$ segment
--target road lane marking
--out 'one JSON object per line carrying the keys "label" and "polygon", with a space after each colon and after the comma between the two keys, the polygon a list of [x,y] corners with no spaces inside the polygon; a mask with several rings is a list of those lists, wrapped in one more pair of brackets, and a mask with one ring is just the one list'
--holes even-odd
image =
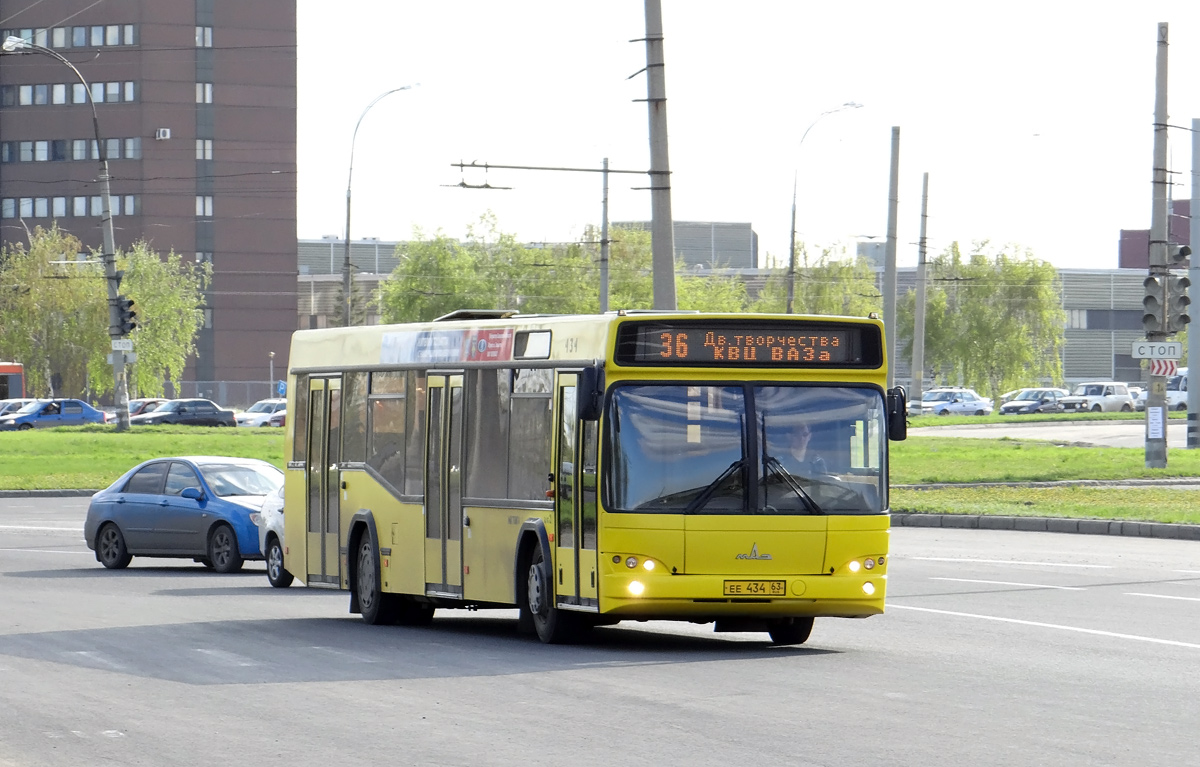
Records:
{"label": "road lane marking", "polygon": [[[965,558],[916,557],[900,555],[900,559],[923,561],[969,563],[1014,565],[1025,565],[1055,567],[1071,567],[1080,568],[1113,569],[1113,566],[1101,565],[1033,561],[998,560]],[[898,558],[893,555],[893,559]]]}
{"label": "road lane marking", "polygon": [[1128,592],[1124,595],[1133,596],[1148,597],[1152,598],[1167,599],[1186,601],[1200,602],[1200,598],[1156,594],[1144,593]]}
{"label": "road lane marking", "polygon": [[1200,570],[1189,570],[1183,569],[1185,570],[1173,570],[1173,572],[1185,574],[1200,574]]}
{"label": "road lane marking", "polygon": [[1086,590],[1081,587],[1069,587],[1053,585],[1011,582],[969,579],[951,578],[931,577],[930,580],[950,581],[956,582],[986,584],[1037,588],[1046,589],[1073,590]]}
{"label": "road lane marking", "polygon": [[959,617],[972,618],[991,621],[1081,633],[1112,638],[1124,639],[1200,650],[1200,644],[1091,629],[1002,617],[904,605],[897,605],[888,603],[887,609],[910,610]]}

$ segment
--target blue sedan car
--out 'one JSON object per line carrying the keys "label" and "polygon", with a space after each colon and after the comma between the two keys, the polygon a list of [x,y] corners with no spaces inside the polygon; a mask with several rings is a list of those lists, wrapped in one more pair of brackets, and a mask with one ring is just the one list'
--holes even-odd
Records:
{"label": "blue sedan car", "polygon": [[26,430],[34,428],[46,428],[58,426],[81,425],[89,423],[105,423],[107,418],[105,413],[78,399],[54,399],[50,400],[33,400],[14,412],[9,412],[0,417],[0,430]]}
{"label": "blue sedan car", "polygon": [[257,524],[259,511],[266,497],[276,491],[283,483],[284,473],[269,463],[255,459],[207,456],[160,458],[144,462],[125,473],[114,484],[92,496],[83,530],[87,545],[107,569],[125,568],[135,556],[190,558],[219,573],[231,573],[240,570],[246,559],[262,559]]}

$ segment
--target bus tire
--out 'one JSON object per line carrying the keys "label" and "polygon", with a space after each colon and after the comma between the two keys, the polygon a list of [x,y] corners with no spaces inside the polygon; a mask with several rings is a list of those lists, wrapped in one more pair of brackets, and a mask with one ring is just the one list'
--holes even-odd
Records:
{"label": "bus tire", "polygon": [[534,549],[527,576],[524,603],[521,607],[522,611],[527,611],[539,639],[545,644],[555,644],[569,642],[575,633],[571,615],[566,614],[553,606],[553,580],[550,567],[540,543]]}
{"label": "bus tire", "polygon": [[364,530],[359,539],[357,549],[356,588],[355,592],[361,616],[366,623],[373,625],[388,625],[396,623],[398,616],[397,599],[395,595],[382,593],[379,571],[380,571],[378,553],[369,531]]}
{"label": "bus tire", "polygon": [[212,569],[216,572],[222,574],[228,574],[240,571],[243,565],[243,559],[240,553],[236,536],[232,528],[225,524],[218,524],[210,531],[208,546],[208,561],[212,563]]}
{"label": "bus tire", "polygon": [[96,541],[96,555],[98,560],[106,569],[122,569],[128,566],[133,556],[129,554],[121,532],[114,523],[107,523],[99,531]]}
{"label": "bus tire", "polygon": [[814,621],[813,617],[798,617],[787,619],[780,619],[772,622],[768,630],[772,643],[776,645],[797,645],[805,643],[811,634]]}
{"label": "bus tire", "polygon": [[276,535],[271,535],[267,542],[266,561],[266,568],[268,580],[271,586],[277,588],[285,588],[290,586],[293,581],[294,576],[284,568],[282,547]]}

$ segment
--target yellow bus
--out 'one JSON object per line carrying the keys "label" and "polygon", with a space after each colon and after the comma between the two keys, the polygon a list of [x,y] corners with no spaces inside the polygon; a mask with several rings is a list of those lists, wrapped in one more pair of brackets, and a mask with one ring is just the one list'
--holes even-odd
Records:
{"label": "yellow bus", "polygon": [[436,608],[519,608],[518,629],[548,642],[567,642],[590,627],[628,620],[677,620],[715,624],[716,631],[765,631],[777,645],[806,641],[816,616],[867,617],[884,611],[888,547],[888,441],[905,438],[904,389],[888,390],[883,325],[878,318],[617,311],[598,316],[525,315],[495,311],[460,311],[428,323],[305,330],[294,333],[290,354],[284,550],[286,568],[308,586],[349,590],[351,611],[371,624],[430,622]]}

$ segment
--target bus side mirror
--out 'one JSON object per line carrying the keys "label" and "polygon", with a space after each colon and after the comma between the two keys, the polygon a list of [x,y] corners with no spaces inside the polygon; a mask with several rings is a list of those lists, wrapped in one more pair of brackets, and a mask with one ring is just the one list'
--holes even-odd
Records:
{"label": "bus side mirror", "polygon": [[579,371],[578,378],[576,404],[576,414],[578,419],[584,421],[599,421],[603,406],[604,380],[602,367],[596,366],[591,366]]}
{"label": "bus side mirror", "polygon": [[907,427],[906,412],[907,408],[906,393],[903,387],[897,386],[887,391],[888,433],[889,439],[893,441],[901,441],[906,439],[907,433]]}

